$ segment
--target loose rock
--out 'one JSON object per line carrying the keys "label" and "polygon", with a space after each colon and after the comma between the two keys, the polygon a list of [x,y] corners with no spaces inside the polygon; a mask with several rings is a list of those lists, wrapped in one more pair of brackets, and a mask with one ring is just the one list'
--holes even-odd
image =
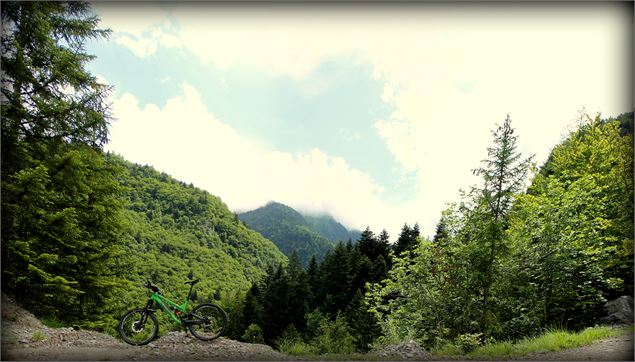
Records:
{"label": "loose rock", "polygon": [[608,325],[628,325],[633,324],[634,319],[633,308],[633,298],[630,296],[622,296],[618,298],[608,302],[605,304],[604,308],[607,315],[606,317],[600,319],[600,323]]}
{"label": "loose rock", "polygon": [[381,357],[389,359],[410,360],[414,359],[417,360],[426,360],[431,358],[431,355],[421,346],[415,341],[411,340],[411,341],[395,345],[385,346],[379,349],[372,352],[372,353]]}

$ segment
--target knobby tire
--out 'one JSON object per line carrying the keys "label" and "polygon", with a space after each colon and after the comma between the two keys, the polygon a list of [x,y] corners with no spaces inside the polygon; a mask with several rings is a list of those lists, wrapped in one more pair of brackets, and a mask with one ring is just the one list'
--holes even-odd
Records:
{"label": "knobby tire", "polygon": [[220,307],[214,304],[209,303],[199,305],[193,309],[190,315],[192,321],[199,321],[196,323],[188,324],[189,331],[197,338],[201,340],[207,341],[215,339],[221,336],[226,330],[228,326],[228,318],[226,312]]}
{"label": "knobby tire", "polygon": [[[153,313],[144,312],[144,309],[132,309],[125,313],[119,323],[118,330],[119,334],[124,341],[129,344],[138,346],[147,344],[156,338],[158,331],[158,321],[156,317]],[[132,339],[136,336],[141,337],[141,340]],[[143,325],[139,325],[140,321]]]}

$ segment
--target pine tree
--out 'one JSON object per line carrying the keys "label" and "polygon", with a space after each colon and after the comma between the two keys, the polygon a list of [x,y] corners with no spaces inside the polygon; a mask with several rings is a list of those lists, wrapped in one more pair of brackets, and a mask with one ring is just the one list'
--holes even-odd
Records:
{"label": "pine tree", "polygon": [[417,223],[411,229],[406,222],[403,226],[397,241],[393,247],[394,252],[396,256],[398,256],[405,251],[409,251],[413,249],[417,244],[417,240],[420,235],[419,227]]}
{"label": "pine tree", "polygon": [[364,302],[364,298],[361,291],[357,290],[353,298],[344,312],[344,316],[349,326],[350,333],[354,338],[357,349],[364,352],[368,351],[370,349],[371,345],[380,335],[381,331],[375,315],[368,311],[368,308]]}
{"label": "pine tree", "polygon": [[263,308],[261,300],[261,295],[259,287],[257,284],[253,284],[247,293],[244,301],[241,325],[247,327],[253,324],[260,326],[264,325],[263,324]]}
{"label": "pine tree", "polygon": [[494,146],[488,148],[488,159],[482,161],[483,166],[473,171],[477,175],[482,176],[484,183],[482,188],[473,190],[476,207],[473,214],[472,224],[474,231],[475,242],[482,247],[478,251],[476,266],[480,282],[480,290],[482,297],[482,307],[481,329],[486,332],[495,321],[490,301],[491,291],[495,270],[495,260],[505,251],[504,238],[504,231],[508,225],[508,216],[515,194],[522,190],[532,157],[521,159],[521,154],[517,152],[516,139],[509,114],[503,123],[493,132]]}
{"label": "pine tree", "polygon": [[[85,40],[106,37],[110,31],[97,29],[98,18],[91,14],[89,4],[82,2],[4,2],[2,6],[2,94],[0,98],[2,117],[2,289],[40,314],[56,314],[58,318],[72,320],[91,318],[106,308],[105,298],[121,283],[116,276],[122,271],[115,260],[120,253],[120,189],[114,178],[120,171],[105,160],[100,148],[107,140],[107,127],[109,119],[107,96],[110,88],[99,83],[84,67],[93,58],[84,51]],[[92,327],[104,326],[93,321]]]}
{"label": "pine tree", "polygon": [[389,236],[384,229],[377,238],[368,227],[363,233],[359,241],[356,245],[361,255],[367,259],[359,261],[360,266],[357,285],[356,286],[364,291],[366,282],[378,282],[386,276],[388,269],[390,259],[389,254],[390,248],[389,243]]}
{"label": "pine tree", "polygon": [[262,300],[263,312],[262,316],[263,320],[262,327],[266,343],[272,343],[279,337],[289,324],[289,292],[289,279],[287,274],[283,265],[279,265],[274,272],[267,275],[263,286],[264,294]]}
{"label": "pine tree", "polygon": [[343,310],[349,302],[352,296],[351,288],[355,275],[352,268],[350,254],[347,247],[340,242],[332,252],[327,253],[319,268],[320,282],[322,293],[319,306],[323,311],[331,317],[335,317],[338,311]]}
{"label": "pine tree", "polygon": [[446,222],[442,217],[437,224],[435,232],[435,236],[433,237],[433,241],[436,243],[443,243],[447,241],[449,237],[449,234],[447,228]]}
{"label": "pine tree", "polygon": [[293,324],[298,331],[304,331],[306,324],[305,316],[309,310],[309,302],[311,299],[311,291],[309,283],[309,277],[301,265],[299,258],[298,253],[294,250],[287,267],[287,271],[289,280],[288,297],[288,305],[287,305],[289,324]]}
{"label": "pine tree", "polygon": [[318,276],[319,267],[317,262],[315,256],[312,256],[309,263],[307,270],[308,281],[310,290],[309,309],[312,310],[316,308],[318,303],[318,296],[320,295],[319,274]]}

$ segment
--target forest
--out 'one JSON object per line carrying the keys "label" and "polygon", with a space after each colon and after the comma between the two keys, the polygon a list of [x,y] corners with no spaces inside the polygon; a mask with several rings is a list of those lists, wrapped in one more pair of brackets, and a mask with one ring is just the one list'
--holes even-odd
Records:
{"label": "forest", "polygon": [[296,251],[303,266],[307,266],[313,256],[318,260],[322,260],[327,251],[331,250],[338,241],[357,241],[361,233],[355,230],[349,231],[329,215],[303,215],[290,207],[276,202],[270,202],[264,206],[254,210],[238,214],[238,218],[251,228],[273,242],[288,258]]}
{"label": "forest", "polygon": [[99,20],[84,2],[5,2],[2,7],[2,185],[2,290],[45,320],[113,333],[118,319],[127,309],[142,303],[146,292],[141,285],[147,278],[167,288],[168,295],[180,298],[186,294],[181,282],[193,277],[203,279],[194,300],[219,302],[231,317],[228,337],[254,343],[266,343],[286,352],[301,351],[315,354],[365,352],[377,346],[414,340],[429,349],[451,342],[467,350],[478,345],[536,335],[550,328],[579,330],[598,323],[605,302],[620,295],[633,295],[633,112],[608,117],[585,115],[551,152],[547,161],[538,167],[530,155],[520,155],[516,144],[523,138],[515,132],[510,115],[493,127],[487,158],[472,171],[482,179],[446,205],[431,241],[421,236],[419,226],[405,224],[393,245],[385,231],[364,230],[357,240],[344,241],[311,258],[292,251],[288,258],[269,240],[247,226],[218,197],[146,166],[132,164],[119,156],[104,152],[111,115],[107,96],[113,91],[84,68],[93,57],[85,52],[86,40],[107,38],[111,32],[98,28]]}

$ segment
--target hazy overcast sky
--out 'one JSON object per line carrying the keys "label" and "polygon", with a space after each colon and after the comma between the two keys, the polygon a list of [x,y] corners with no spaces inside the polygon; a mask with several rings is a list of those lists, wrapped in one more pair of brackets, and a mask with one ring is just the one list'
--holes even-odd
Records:
{"label": "hazy overcast sky", "polygon": [[253,209],[273,199],[303,211],[328,212],[348,226],[361,229],[369,225],[376,233],[385,227],[394,239],[404,222],[421,224],[423,235],[431,235],[445,203],[458,200],[458,191],[480,181],[472,175],[491,142],[491,130],[509,114],[519,135],[518,147],[526,155],[534,154],[540,166],[552,149],[574,125],[580,110],[612,117],[632,109],[632,4],[538,3],[455,4],[451,5],[416,4],[283,5],[265,4],[222,5],[210,3],[112,3],[94,3],[95,12],[102,18],[101,26],[113,29],[111,38],[90,43],[87,50],[98,57],[89,65],[92,72],[115,87],[109,149],[136,163],[148,164],[217,195],[234,211]]}

